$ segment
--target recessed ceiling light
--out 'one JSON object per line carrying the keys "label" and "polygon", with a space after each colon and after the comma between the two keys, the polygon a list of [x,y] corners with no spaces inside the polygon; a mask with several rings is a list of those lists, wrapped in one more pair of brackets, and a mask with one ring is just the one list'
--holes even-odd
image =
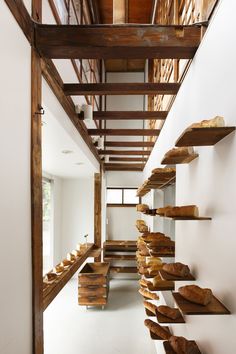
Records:
{"label": "recessed ceiling light", "polygon": [[76,162],[75,165],[83,165],[85,163],[81,162]]}
{"label": "recessed ceiling light", "polygon": [[70,154],[74,152],[71,150],[62,150],[61,152],[64,154]]}

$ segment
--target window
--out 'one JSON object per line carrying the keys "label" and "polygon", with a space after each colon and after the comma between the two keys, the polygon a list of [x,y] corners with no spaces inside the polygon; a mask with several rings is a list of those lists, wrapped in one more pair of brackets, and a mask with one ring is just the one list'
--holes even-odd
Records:
{"label": "window", "polygon": [[107,196],[106,201],[108,206],[133,206],[140,203],[140,198],[136,196],[137,188],[107,188]]}
{"label": "window", "polygon": [[43,199],[43,274],[47,273],[48,271],[52,269],[53,265],[53,240],[52,219],[53,215],[52,210],[52,184],[51,180],[44,178],[43,179],[42,183]]}

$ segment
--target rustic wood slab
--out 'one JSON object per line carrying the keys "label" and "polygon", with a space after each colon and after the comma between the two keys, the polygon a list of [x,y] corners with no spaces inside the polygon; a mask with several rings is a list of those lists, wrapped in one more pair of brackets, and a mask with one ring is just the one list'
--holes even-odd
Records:
{"label": "rustic wood slab", "polygon": [[236,127],[217,127],[213,128],[187,128],[181,135],[178,139],[175,144],[175,146],[179,147],[190,146],[210,146],[214,145],[236,129],[234,128]]}
{"label": "rustic wood slab", "polygon": [[172,292],[173,296],[176,303],[182,312],[187,315],[223,315],[230,314],[230,312],[214,295],[212,301],[207,305],[206,306],[193,303],[185,299],[177,292]]}
{"label": "rustic wood slab", "polygon": [[162,257],[170,258],[171,257],[175,257],[175,252],[171,252],[167,253],[159,252],[150,250],[150,252],[151,256]]}
{"label": "rustic wood slab", "polygon": [[136,255],[126,255],[110,254],[106,254],[104,258],[104,260],[105,262],[121,260],[130,261],[135,261],[136,259]]}
{"label": "rustic wood slab", "polygon": [[148,290],[153,291],[173,291],[175,288],[174,282],[172,282],[172,284],[168,286],[165,285],[156,287],[151,283],[147,285],[148,289]]}
{"label": "rustic wood slab", "polygon": [[193,217],[181,216],[169,217],[161,215],[159,215],[159,216],[168,218],[176,221],[177,219],[177,221],[180,220],[195,220],[199,221],[212,220],[212,218],[210,217]]}
{"label": "rustic wood slab", "polygon": [[185,323],[185,321],[180,311],[179,312],[179,317],[175,319],[174,320],[169,318],[169,317],[163,315],[157,311],[156,312],[156,316],[159,323],[167,324],[168,323],[174,323],[178,324],[179,323]]}
{"label": "rustic wood slab", "polygon": [[166,165],[186,164],[188,164],[189,163],[198,157],[199,155],[196,153],[194,153],[194,154],[182,156],[168,157],[162,159],[161,164]]}
{"label": "rustic wood slab", "polygon": [[[154,333],[151,331],[149,331],[150,333],[151,338],[154,340],[164,340],[162,338],[158,336]],[[169,327],[167,326],[163,326],[163,329],[167,330],[170,334],[171,333]]]}
{"label": "rustic wood slab", "polygon": [[[164,349],[166,354],[176,354],[176,353],[172,348],[169,342],[168,341],[164,341],[163,343]],[[201,354],[201,353],[195,341],[190,341],[194,343],[195,343],[196,347],[196,349],[195,354]]]}
{"label": "rustic wood slab", "polygon": [[162,269],[159,272],[163,280],[178,281],[189,281],[196,280],[194,276],[191,273],[184,277],[176,276],[177,275],[172,275],[168,273]]}

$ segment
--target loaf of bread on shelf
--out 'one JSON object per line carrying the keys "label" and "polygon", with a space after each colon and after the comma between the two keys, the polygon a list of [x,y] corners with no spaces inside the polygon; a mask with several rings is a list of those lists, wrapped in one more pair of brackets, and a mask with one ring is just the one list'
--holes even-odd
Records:
{"label": "loaf of bread on shelf", "polygon": [[67,253],[67,260],[72,261],[70,262],[74,262],[76,259],[75,255],[71,253]]}
{"label": "loaf of bread on shelf", "polygon": [[166,236],[162,233],[158,232],[156,233],[146,233],[142,235],[142,240],[143,240],[148,243],[157,241],[161,239],[164,239],[162,238]]}
{"label": "loaf of bread on shelf", "polygon": [[139,266],[138,269],[139,274],[144,275],[147,273],[147,268],[143,266]]}
{"label": "loaf of bread on shelf", "polygon": [[174,148],[170,150],[165,154],[164,158],[173,157],[179,157],[186,156],[186,157],[193,154],[194,152],[194,151],[193,147],[177,147],[179,148]]}
{"label": "loaf of bread on shelf", "polygon": [[149,299],[154,300],[158,300],[159,298],[159,296],[155,293],[153,293],[145,289],[141,288],[140,290],[139,288],[139,293],[143,296]]}
{"label": "loaf of bread on shelf", "polygon": [[139,204],[137,205],[136,206],[136,210],[139,212],[144,212],[148,210],[149,210],[149,206],[145,204]]}
{"label": "loaf of bread on shelf", "polygon": [[152,170],[152,174],[163,173],[172,173],[176,172],[176,169],[174,168],[169,167],[166,167],[162,168],[156,168]]}
{"label": "loaf of bread on shelf", "polygon": [[178,319],[176,318],[180,317],[180,313],[178,309],[169,307],[170,306],[161,305],[157,307],[157,311],[161,314],[173,320]]}
{"label": "loaf of bread on shelf", "polygon": [[151,267],[152,266],[158,265],[158,266],[162,265],[162,261],[161,258],[157,257],[146,257],[146,262],[147,266]]}
{"label": "loaf of bread on shelf", "polygon": [[168,210],[173,208],[172,206],[168,205],[169,206],[162,207],[157,209],[156,212],[157,215],[164,216],[166,215],[166,213]]}
{"label": "loaf of bread on shelf", "polygon": [[64,266],[60,264],[56,265],[53,269],[53,272],[57,274],[60,273],[62,273],[64,270]]}
{"label": "loaf of bread on shelf", "polygon": [[167,273],[173,275],[181,277],[185,277],[189,275],[190,273],[190,271],[189,266],[179,262],[176,262],[174,263],[165,264],[163,267],[163,270]]}
{"label": "loaf of bread on shelf", "polygon": [[216,116],[215,118],[208,120],[202,120],[202,121],[197,123],[193,123],[189,128],[209,128],[220,127],[224,127],[225,125],[225,123],[224,118],[220,116]]}
{"label": "loaf of bread on shelf", "polygon": [[173,336],[172,335],[169,339],[169,342],[171,347],[176,354],[197,354],[199,353],[198,349],[196,345],[193,341],[190,341],[183,337]]}
{"label": "loaf of bread on shelf", "polygon": [[157,306],[148,301],[144,301],[143,303],[145,308],[154,314],[156,314]]}
{"label": "loaf of bread on shelf", "polygon": [[168,340],[171,336],[171,334],[164,328],[157,323],[151,320],[147,319],[144,322],[145,326],[152,332],[162,339],[164,340]]}
{"label": "loaf of bread on shelf", "polygon": [[196,285],[189,285],[181,287],[178,290],[181,296],[185,298],[187,300],[194,303],[202,305],[206,305],[210,303],[212,299],[213,295],[211,289],[206,288],[202,288]]}
{"label": "loaf of bread on shelf", "polygon": [[46,274],[43,279],[45,282],[52,282],[57,278],[57,274],[53,272],[50,272]]}
{"label": "loaf of bread on shelf", "polygon": [[148,284],[151,284],[151,282],[146,280],[146,279],[143,278],[139,280],[140,287],[141,286],[145,288],[147,288]]}
{"label": "loaf of bread on shelf", "polygon": [[65,259],[59,264],[65,267],[69,267],[73,262],[67,259]]}
{"label": "loaf of bread on shelf", "polygon": [[188,205],[184,206],[179,206],[173,207],[167,210],[166,209],[165,216],[170,217],[198,217],[199,215],[199,211],[197,206],[195,205]]}
{"label": "loaf of bread on shelf", "polygon": [[71,253],[76,257],[80,257],[82,254],[82,252],[78,250],[73,250]]}
{"label": "loaf of bread on shelf", "polygon": [[159,274],[155,276],[152,280],[153,287],[162,289],[160,288],[173,287],[174,289],[174,282],[172,281],[163,280],[160,276]]}

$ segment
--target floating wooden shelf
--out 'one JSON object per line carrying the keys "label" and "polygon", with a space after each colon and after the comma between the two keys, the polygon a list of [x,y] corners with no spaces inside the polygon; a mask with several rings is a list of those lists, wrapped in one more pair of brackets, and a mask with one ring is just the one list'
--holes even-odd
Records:
{"label": "floating wooden shelf", "polygon": [[217,127],[213,128],[187,128],[181,135],[178,139],[175,144],[175,146],[179,147],[190,146],[210,146],[214,145],[235,130],[235,127]]}
{"label": "floating wooden shelf", "polygon": [[160,257],[167,257],[165,258],[175,257],[175,252],[164,253],[162,252],[158,252],[150,250],[150,252],[151,256]]}
{"label": "floating wooden shelf", "polygon": [[177,220],[196,220],[200,221],[211,220],[213,219],[210,217],[182,217],[178,216],[174,217],[170,217],[159,215],[161,217],[165,217],[176,221]]}
{"label": "floating wooden shelf", "polygon": [[157,287],[153,286],[153,284],[151,283],[147,285],[148,290],[153,291],[173,291],[175,288],[174,282],[173,281],[172,285],[166,286],[161,286]]}
{"label": "floating wooden shelf", "polygon": [[189,301],[184,298],[177,292],[172,292],[173,296],[176,303],[182,312],[187,315],[223,315],[230,314],[230,312],[214,295],[212,301],[207,305],[206,306],[193,303]]}
{"label": "floating wooden shelf", "polygon": [[48,284],[44,285],[43,294],[43,309],[44,311],[62,289],[72,277],[75,273],[88,257],[90,257],[92,252],[94,248],[94,244],[88,244],[86,249],[84,250],[84,254],[76,259],[75,261],[56,278],[57,279],[50,284]]}
{"label": "floating wooden shelf", "polygon": [[198,157],[199,155],[196,153],[194,153],[194,154],[182,156],[168,157],[162,159],[161,164],[166,165],[186,164],[188,164],[189,163]]}
{"label": "floating wooden shelf", "polygon": [[115,252],[133,252],[137,251],[137,241],[130,241],[108,240],[103,243],[103,247],[104,251]]}
{"label": "floating wooden shelf", "polygon": [[111,267],[110,268],[110,272],[117,273],[137,273],[137,268],[135,267],[127,267],[123,266],[121,267],[117,266],[113,266]]}
{"label": "floating wooden shelf", "polygon": [[106,262],[120,260],[130,261],[134,261],[136,260],[136,256],[134,255],[126,255],[110,254],[106,254],[104,258],[105,263]]}
{"label": "floating wooden shelf", "polygon": [[179,317],[175,319],[171,319],[168,317],[163,315],[157,311],[156,312],[156,316],[159,323],[167,324],[170,323],[174,323],[178,324],[181,323],[185,323],[185,321],[180,311],[178,309],[179,313]]}
{"label": "floating wooden shelf", "polygon": [[[154,340],[163,340],[163,339],[155,334],[151,331],[149,331],[150,333],[150,337]],[[167,326],[163,326],[163,329],[167,330],[170,334],[170,332],[169,327]]]}
{"label": "floating wooden shelf", "polygon": [[[168,341],[164,341],[163,343],[164,349],[166,354],[176,354],[176,353],[172,348],[169,342]],[[194,343],[195,343],[196,347],[195,352],[193,353],[197,354],[201,354],[201,353],[195,341],[190,341]]]}
{"label": "floating wooden shelf", "polygon": [[159,272],[161,277],[163,280],[174,281],[191,281],[195,280],[195,278],[191,273],[187,276],[183,277],[172,275],[168,273],[162,269]]}

